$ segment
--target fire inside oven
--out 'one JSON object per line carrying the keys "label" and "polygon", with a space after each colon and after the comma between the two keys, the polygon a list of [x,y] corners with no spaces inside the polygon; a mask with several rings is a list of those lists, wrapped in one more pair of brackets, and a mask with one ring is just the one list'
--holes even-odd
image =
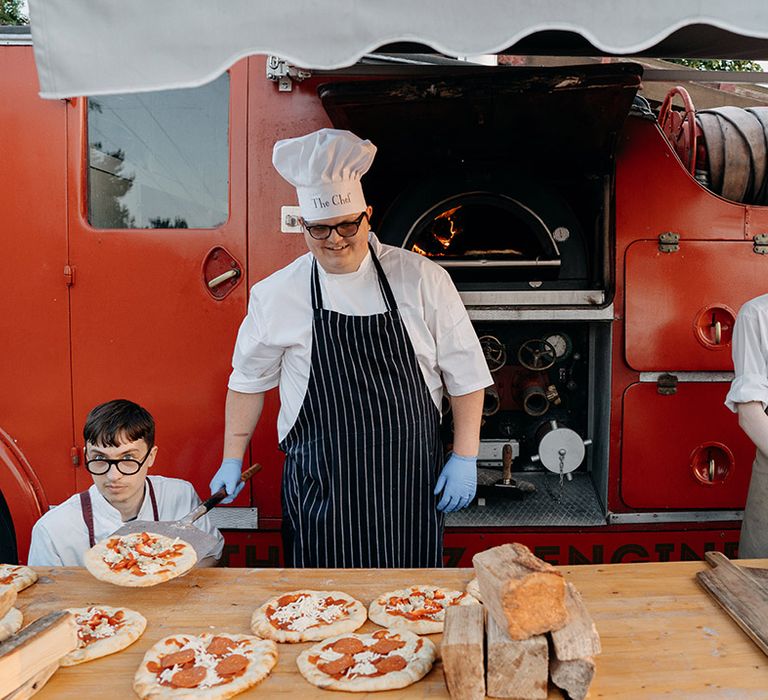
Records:
{"label": "fire inside oven", "polygon": [[[561,265],[559,250],[546,224],[532,209],[516,199],[495,193],[465,193],[430,207],[416,223],[403,242],[404,247],[434,260],[443,266],[457,272],[460,267],[466,278],[487,276],[489,268],[503,269],[506,277],[530,278],[534,270],[536,277],[555,278]],[[479,268],[485,271],[478,274]]]}

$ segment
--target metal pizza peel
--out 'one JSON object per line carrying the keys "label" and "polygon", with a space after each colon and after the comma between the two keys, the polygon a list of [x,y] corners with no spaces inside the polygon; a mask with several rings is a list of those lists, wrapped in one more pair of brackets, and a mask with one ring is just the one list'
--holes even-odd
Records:
{"label": "metal pizza peel", "polygon": [[[208,512],[213,507],[222,501],[227,495],[226,489],[222,487],[187,515],[176,521],[132,521],[125,524],[109,537],[127,535],[142,532],[148,532],[182,540],[192,546],[196,552],[198,561],[211,554],[218,544],[218,538],[196,527],[193,523]],[[242,473],[240,481],[244,483],[262,468],[260,464],[255,464]]]}

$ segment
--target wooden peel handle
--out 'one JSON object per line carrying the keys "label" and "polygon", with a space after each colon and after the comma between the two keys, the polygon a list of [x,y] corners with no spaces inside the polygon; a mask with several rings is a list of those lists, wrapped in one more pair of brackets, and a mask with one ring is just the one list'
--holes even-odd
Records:
{"label": "wooden peel handle", "polygon": [[[227,495],[226,489],[223,487],[200,504],[197,509],[184,519],[187,522],[193,522],[204,515],[213,507],[222,501]],[[245,482],[262,469],[261,464],[254,464],[241,474],[240,482]]]}

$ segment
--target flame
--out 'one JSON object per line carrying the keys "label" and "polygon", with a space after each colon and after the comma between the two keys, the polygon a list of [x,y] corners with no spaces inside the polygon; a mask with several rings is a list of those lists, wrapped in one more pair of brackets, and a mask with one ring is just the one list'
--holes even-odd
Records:
{"label": "flame", "polygon": [[457,228],[452,217],[462,206],[457,206],[442,213],[434,219],[436,220],[443,219],[448,220],[449,228],[449,236],[441,236],[436,233],[433,233],[433,237],[444,249],[448,249],[452,240],[461,229]]}

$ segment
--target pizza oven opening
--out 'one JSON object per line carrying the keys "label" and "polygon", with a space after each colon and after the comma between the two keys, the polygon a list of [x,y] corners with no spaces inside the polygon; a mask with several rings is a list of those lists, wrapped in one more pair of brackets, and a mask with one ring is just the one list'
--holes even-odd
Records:
{"label": "pizza oven opening", "polygon": [[511,197],[494,193],[472,192],[452,197],[429,208],[405,235],[402,246],[431,259],[452,271],[462,281],[479,281],[491,274],[500,274],[509,279],[525,279],[533,276],[556,278],[561,264],[558,247],[546,223],[532,210],[521,202]]}

